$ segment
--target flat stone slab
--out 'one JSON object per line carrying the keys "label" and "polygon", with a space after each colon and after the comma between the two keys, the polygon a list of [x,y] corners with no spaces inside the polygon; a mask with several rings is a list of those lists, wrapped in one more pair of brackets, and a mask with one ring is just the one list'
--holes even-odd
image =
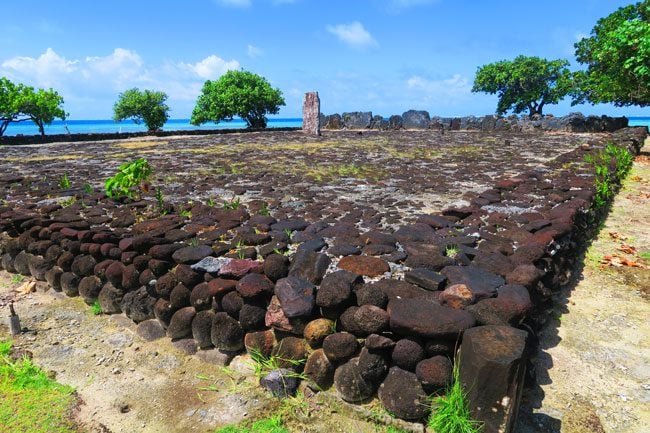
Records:
{"label": "flat stone slab", "polygon": [[387,310],[390,317],[390,327],[393,332],[406,336],[416,335],[425,338],[457,338],[460,333],[475,325],[475,319],[471,314],[463,310],[457,310],[418,298],[405,299],[397,297],[389,302]]}
{"label": "flat stone slab", "polygon": [[479,300],[495,296],[497,292],[497,288],[505,284],[505,280],[501,277],[497,275],[478,267],[470,266],[449,266],[441,269],[441,274],[447,277],[449,285],[459,284],[463,284],[470,288],[476,299]]}

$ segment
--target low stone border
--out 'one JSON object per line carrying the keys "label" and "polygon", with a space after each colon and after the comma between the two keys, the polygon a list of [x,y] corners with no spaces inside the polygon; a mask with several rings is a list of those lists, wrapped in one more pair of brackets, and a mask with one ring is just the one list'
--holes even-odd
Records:
{"label": "low stone border", "polygon": [[[594,169],[583,157],[598,152],[608,140],[637,154],[647,134],[646,128],[628,128],[560,156],[546,166],[496,182],[493,188],[476,195],[465,207],[445,209],[440,215],[421,215],[416,223],[402,226],[393,233],[362,232],[352,223],[333,224],[296,218],[279,220],[267,215],[251,215],[244,207],[229,210],[194,204],[191,221],[177,213],[137,223],[122,220],[118,211],[104,201],[64,209],[57,204],[24,207],[18,202],[0,206],[0,264],[4,270],[30,276],[69,296],[81,296],[88,305],[98,301],[106,314],[124,313],[138,324],[138,333],[148,340],[168,336],[187,352],[224,363],[243,350],[277,358],[281,368],[263,379],[261,384],[279,396],[294,393],[298,383],[287,373],[298,368],[316,389],[334,386],[342,400],[361,403],[377,394],[385,409],[401,419],[416,421],[426,418],[430,409],[428,394],[441,391],[451,380],[452,363],[462,336],[461,378],[470,392],[473,415],[487,423],[485,431],[509,431],[515,420],[526,361],[532,340],[530,332],[546,319],[544,312],[552,293],[566,282],[583,245],[607,210],[594,207]],[[123,206],[143,207],[148,203],[126,201]]]}
{"label": "low stone border", "polygon": [[372,112],[352,112],[339,114],[321,115],[320,122],[322,128],[335,130],[342,129],[365,129],[388,130],[413,129],[431,129],[443,132],[447,130],[504,131],[522,132],[539,130],[544,131],[592,132],[612,132],[628,126],[628,119],[624,117],[594,116],[584,116],[580,113],[574,113],[561,117],[556,117],[551,115],[530,117],[512,115],[507,117],[488,115],[480,117],[470,116],[452,118],[448,117],[432,116],[426,111],[416,110],[409,110],[400,115],[393,115],[386,119],[378,114],[373,116]]}
{"label": "low stone border", "polygon": [[[154,133],[144,132],[120,133],[83,133],[65,134],[17,136],[0,136],[0,145],[17,145],[38,144],[62,142],[104,141],[107,140],[117,140],[140,137],[154,136],[159,137],[178,136],[213,135],[255,132],[263,132],[267,129],[253,129],[225,129],[203,130],[183,130],[159,131]],[[268,128],[274,131],[296,131],[302,129],[297,127],[280,127],[276,128]]]}

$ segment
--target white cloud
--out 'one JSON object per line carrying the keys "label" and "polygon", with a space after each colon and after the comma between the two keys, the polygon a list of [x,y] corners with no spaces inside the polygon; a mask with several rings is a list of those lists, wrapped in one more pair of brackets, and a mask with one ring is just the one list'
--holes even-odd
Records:
{"label": "white cloud", "polygon": [[406,83],[408,89],[415,90],[422,92],[427,96],[432,97],[457,97],[463,95],[469,95],[471,92],[471,85],[468,79],[458,74],[456,74],[449,78],[438,80],[432,80],[416,75],[409,78]]}
{"label": "white cloud", "polygon": [[133,87],[161,90],[168,94],[170,106],[174,106],[174,101],[179,101],[181,116],[188,114],[206,79],[216,79],[228,70],[239,69],[240,63],[236,60],[225,60],[213,54],[193,63],[178,61],[171,61],[161,65],[147,64],[137,52],[119,47],[106,56],[89,56],[78,59],[68,59],[49,48],[38,57],[16,57],[4,60],[0,59],[0,76],[6,76],[13,81],[37,87],[53,87],[65,98],[67,111],[77,118],[89,118],[88,116],[107,118],[118,93]]}
{"label": "white cloud", "polygon": [[235,60],[227,61],[215,55],[211,55],[194,64],[180,64],[184,67],[195,73],[199,78],[214,80],[229,70],[237,70],[240,66],[239,62]]}
{"label": "white cloud", "polygon": [[354,48],[363,48],[377,46],[378,44],[371,34],[366,30],[360,22],[356,21],[349,24],[341,24],[333,26],[327,26],[327,31],[337,36],[339,40]]}
{"label": "white cloud", "polygon": [[253,1],[249,0],[216,0],[218,4],[229,7],[247,8],[251,6]]}
{"label": "white cloud", "polygon": [[251,58],[255,58],[261,56],[264,52],[259,48],[255,46],[249,44],[247,47],[247,55]]}
{"label": "white cloud", "polygon": [[22,77],[26,78],[25,81],[38,83],[42,87],[50,87],[55,85],[65,76],[78,70],[78,60],[70,61],[59,55],[52,48],[47,48],[45,52],[36,58],[24,56],[15,57],[2,62],[0,70],[11,78],[17,79]]}
{"label": "white cloud", "polygon": [[132,86],[140,82],[145,81],[146,72],[144,69],[144,63],[142,59],[136,52],[127,49],[117,48],[110,55],[86,57],[84,61],[81,65],[81,73],[84,79],[88,82],[96,81],[101,78],[102,83],[112,83],[112,87],[118,89],[124,89]]}

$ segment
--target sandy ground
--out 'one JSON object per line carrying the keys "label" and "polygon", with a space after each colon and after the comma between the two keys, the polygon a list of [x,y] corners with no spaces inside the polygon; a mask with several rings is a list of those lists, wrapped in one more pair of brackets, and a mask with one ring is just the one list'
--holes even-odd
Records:
{"label": "sandy ground", "polygon": [[334,396],[334,390],[312,396],[306,390],[302,398],[291,399],[283,404],[264,393],[253,374],[250,358],[243,356],[235,358],[228,368],[221,367],[216,359],[203,360],[183,353],[166,338],[147,343],[136,334],[134,324],[123,315],[95,316],[80,298],[69,298],[54,291],[19,293],[33,285],[33,280],[18,278],[2,271],[0,277],[0,340],[9,339],[9,331],[4,319],[9,315],[8,302],[13,300],[25,332],[14,339],[15,346],[29,350],[33,354],[35,363],[55,375],[58,381],[75,387],[81,401],[75,416],[82,432],[119,433],[160,433],[211,432],[218,427],[249,419],[255,419],[282,412],[291,431],[320,433],[347,432],[369,433],[386,431],[386,425],[394,424],[411,431],[423,431],[422,425],[405,423],[390,417],[376,401],[359,407],[346,404]]}
{"label": "sandy ground", "polygon": [[[523,433],[536,432],[570,432],[647,433],[650,429],[650,278],[649,261],[641,259],[638,253],[650,251],[650,140],[648,140],[630,175],[616,198],[607,220],[586,254],[583,268],[577,274],[574,283],[558,294],[554,309],[550,313],[553,317],[539,335],[541,346],[535,363],[538,386],[526,392],[517,430]],[[639,264],[646,267],[625,266]]]}

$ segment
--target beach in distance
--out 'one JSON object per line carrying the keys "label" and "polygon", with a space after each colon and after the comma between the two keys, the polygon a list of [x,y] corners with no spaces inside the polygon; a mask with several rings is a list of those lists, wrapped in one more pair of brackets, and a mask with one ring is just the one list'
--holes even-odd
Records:
{"label": "beach in distance", "polygon": [[[145,132],[146,128],[143,123],[139,125],[130,120],[116,122],[112,120],[68,120],[64,121],[56,120],[50,125],[45,127],[45,134],[50,135],[61,134],[112,133]],[[204,130],[227,129],[242,129],[247,127],[242,119],[234,119],[230,121],[224,121],[217,124],[209,123],[198,126],[190,124],[189,119],[169,119],[163,127],[164,131]],[[11,123],[4,134],[8,136],[25,135],[38,135],[38,128],[31,122]],[[302,118],[269,118],[267,128],[302,127]],[[629,116],[629,126],[650,126],[650,116]]]}

